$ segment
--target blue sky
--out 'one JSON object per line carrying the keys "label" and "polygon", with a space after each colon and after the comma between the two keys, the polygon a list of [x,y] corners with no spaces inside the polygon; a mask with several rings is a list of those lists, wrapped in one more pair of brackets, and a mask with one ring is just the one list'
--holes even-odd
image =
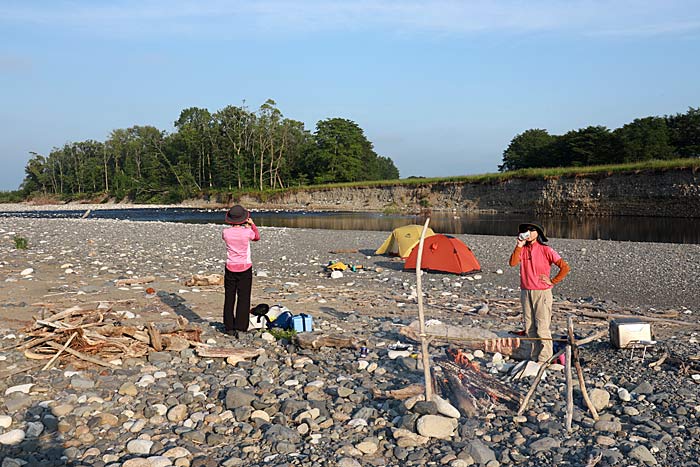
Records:
{"label": "blue sky", "polygon": [[345,117],[359,123],[379,154],[392,157],[402,175],[444,176],[495,172],[512,137],[528,128],[545,128],[556,134],[593,124],[615,128],[638,117],[681,113],[700,104],[700,3],[694,0],[566,0],[321,1],[242,1],[126,0],[122,1],[0,0],[0,190],[16,189],[21,182],[30,150],[43,154],[69,141],[105,140],[112,129],[149,124],[169,132],[182,109],[196,105],[214,111],[231,104],[255,108],[271,97],[286,117],[303,121],[312,132],[318,119]]}

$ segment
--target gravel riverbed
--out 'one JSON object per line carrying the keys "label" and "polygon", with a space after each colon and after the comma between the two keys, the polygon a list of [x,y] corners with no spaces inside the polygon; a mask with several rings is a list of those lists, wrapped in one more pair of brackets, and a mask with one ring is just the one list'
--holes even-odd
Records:
{"label": "gravel riverbed", "polygon": [[[296,313],[311,313],[317,332],[355,336],[365,342],[370,354],[362,359],[354,349],[301,349],[254,332],[237,339],[221,334],[222,287],[185,287],[184,282],[194,274],[222,273],[225,255],[220,226],[103,220],[1,218],[0,227],[0,361],[0,445],[1,467],[27,465],[167,466],[262,465],[394,466],[413,465],[583,465],[600,455],[597,465],[698,465],[700,400],[694,366],[698,357],[700,245],[550,239],[550,243],[570,264],[573,272],[555,290],[555,331],[562,332],[566,313],[575,315],[577,331],[584,335],[608,325],[587,312],[635,314],[652,318],[671,317],[676,323],[653,322],[658,344],[649,350],[645,360],[611,348],[606,338],[582,348],[582,359],[588,390],[594,389],[601,416],[594,421],[576,391],[573,432],[564,429],[564,372],[549,369],[525,415],[517,417],[513,408],[497,402],[477,417],[449,416],[450,410],[384,397],[383,393],[422,381],[422,371],[415,358],[389,358],[388,346],[404,338],[396,331],[416,318],[415,273],[402,271],[402,261],[373,254],[388,232],[261,228],[262,239],[252,248],[255,273],[253,303],[283,304]],[[12,346],[24,340],[26,328],[43,309],[57,310],[98,302],[108,302],[134,325],[183,317],[202,328],[202,340],[216,346],[264,348],[261,357],[231,366],[222,359],[198,358],[193,350],[153,352],[146,358],[125,360],[119,369],[85,367],[65,358],[55,369],[21,371],[31,362]],[[466,277],[430,273],[423,276],[427,316],[450,324],[508,332],[519,330],[518,271],[506,264],[515,239],[506,237],[459,235],[479,259],[483,271]],[[524,395],[531,380],[512,381],[505,370],[515,361],[500,362],[490,353],[470,352],[476,363]],[[332,280],[323,268],[331,259],[365,267]],[[145,294],[145,286],[117,287],[116,280],[154,275],[155,294]],[[656,370],[647,366],[665,352],[672,356]],[[29,249],[16,250],[13,237],[27,238]],[[430,353],[442,354],[445,350],[434,345]]]}

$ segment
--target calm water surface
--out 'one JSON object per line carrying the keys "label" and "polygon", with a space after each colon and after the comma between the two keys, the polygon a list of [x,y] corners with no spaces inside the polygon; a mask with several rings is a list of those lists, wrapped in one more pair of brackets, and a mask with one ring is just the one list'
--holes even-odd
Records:
{"label": "calm water surface", "polygon": [[[558,238],[615,240],[626,241],[700,244],[700,219],[637,217],[573,217],[540,218],[549,236]],[[423,224],[425,218],[418,216],[396,215],[385,215],[377,213],[340,212],[268,211],[253,211],[252,216],[258,225],[263,226],[341,230],[367,230],[388,231],[406,224]],[[518,223],[533,220],[525,216],[502,214],[447,214],[433,213],[430,225],[436,232],[450,234],[475,234],[508,236],[515,235]],[[95,210],[90,213],[89,218],[99,218],[192,223],[223,223],[224,210],[211,210],[183,208],[147,209],[117,209]],[[86,210],[67,210],[63,211],[44,211],[0,212],[0,217],[67,218],[80,218]]]}

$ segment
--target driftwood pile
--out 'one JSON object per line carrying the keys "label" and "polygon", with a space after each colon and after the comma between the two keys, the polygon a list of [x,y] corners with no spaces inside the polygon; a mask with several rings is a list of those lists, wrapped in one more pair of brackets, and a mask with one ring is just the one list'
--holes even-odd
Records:
{"label": "driftwood pile", "polygon": [[144,325],[130,325],[122,322],[122,317],[112,309],[111,305],[103,302],[94,307],[75,306],[43,319],[35,319],[33,324],[26,332],[27,339],[17,346],[29,360],[48,360],[43,369],[48,369],[59,360],[71,359],[115,369],[118,360],[125,358],[142,357],[153,351],[171,350],[178,351],[194,346],[201,346],[201,329],[190,325],[185,318],[179,317],[174,321],[151,323]]}

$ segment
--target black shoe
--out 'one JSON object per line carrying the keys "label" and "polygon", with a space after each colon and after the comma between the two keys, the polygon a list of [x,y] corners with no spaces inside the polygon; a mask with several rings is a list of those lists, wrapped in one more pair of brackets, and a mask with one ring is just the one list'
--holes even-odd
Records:
{"label": "black shoe", "polygon": [[237,338],[239,337],[238,331],[236,330],[226,330],[225,333],[226,334],[230,336],[234,336],[232,337]]}

